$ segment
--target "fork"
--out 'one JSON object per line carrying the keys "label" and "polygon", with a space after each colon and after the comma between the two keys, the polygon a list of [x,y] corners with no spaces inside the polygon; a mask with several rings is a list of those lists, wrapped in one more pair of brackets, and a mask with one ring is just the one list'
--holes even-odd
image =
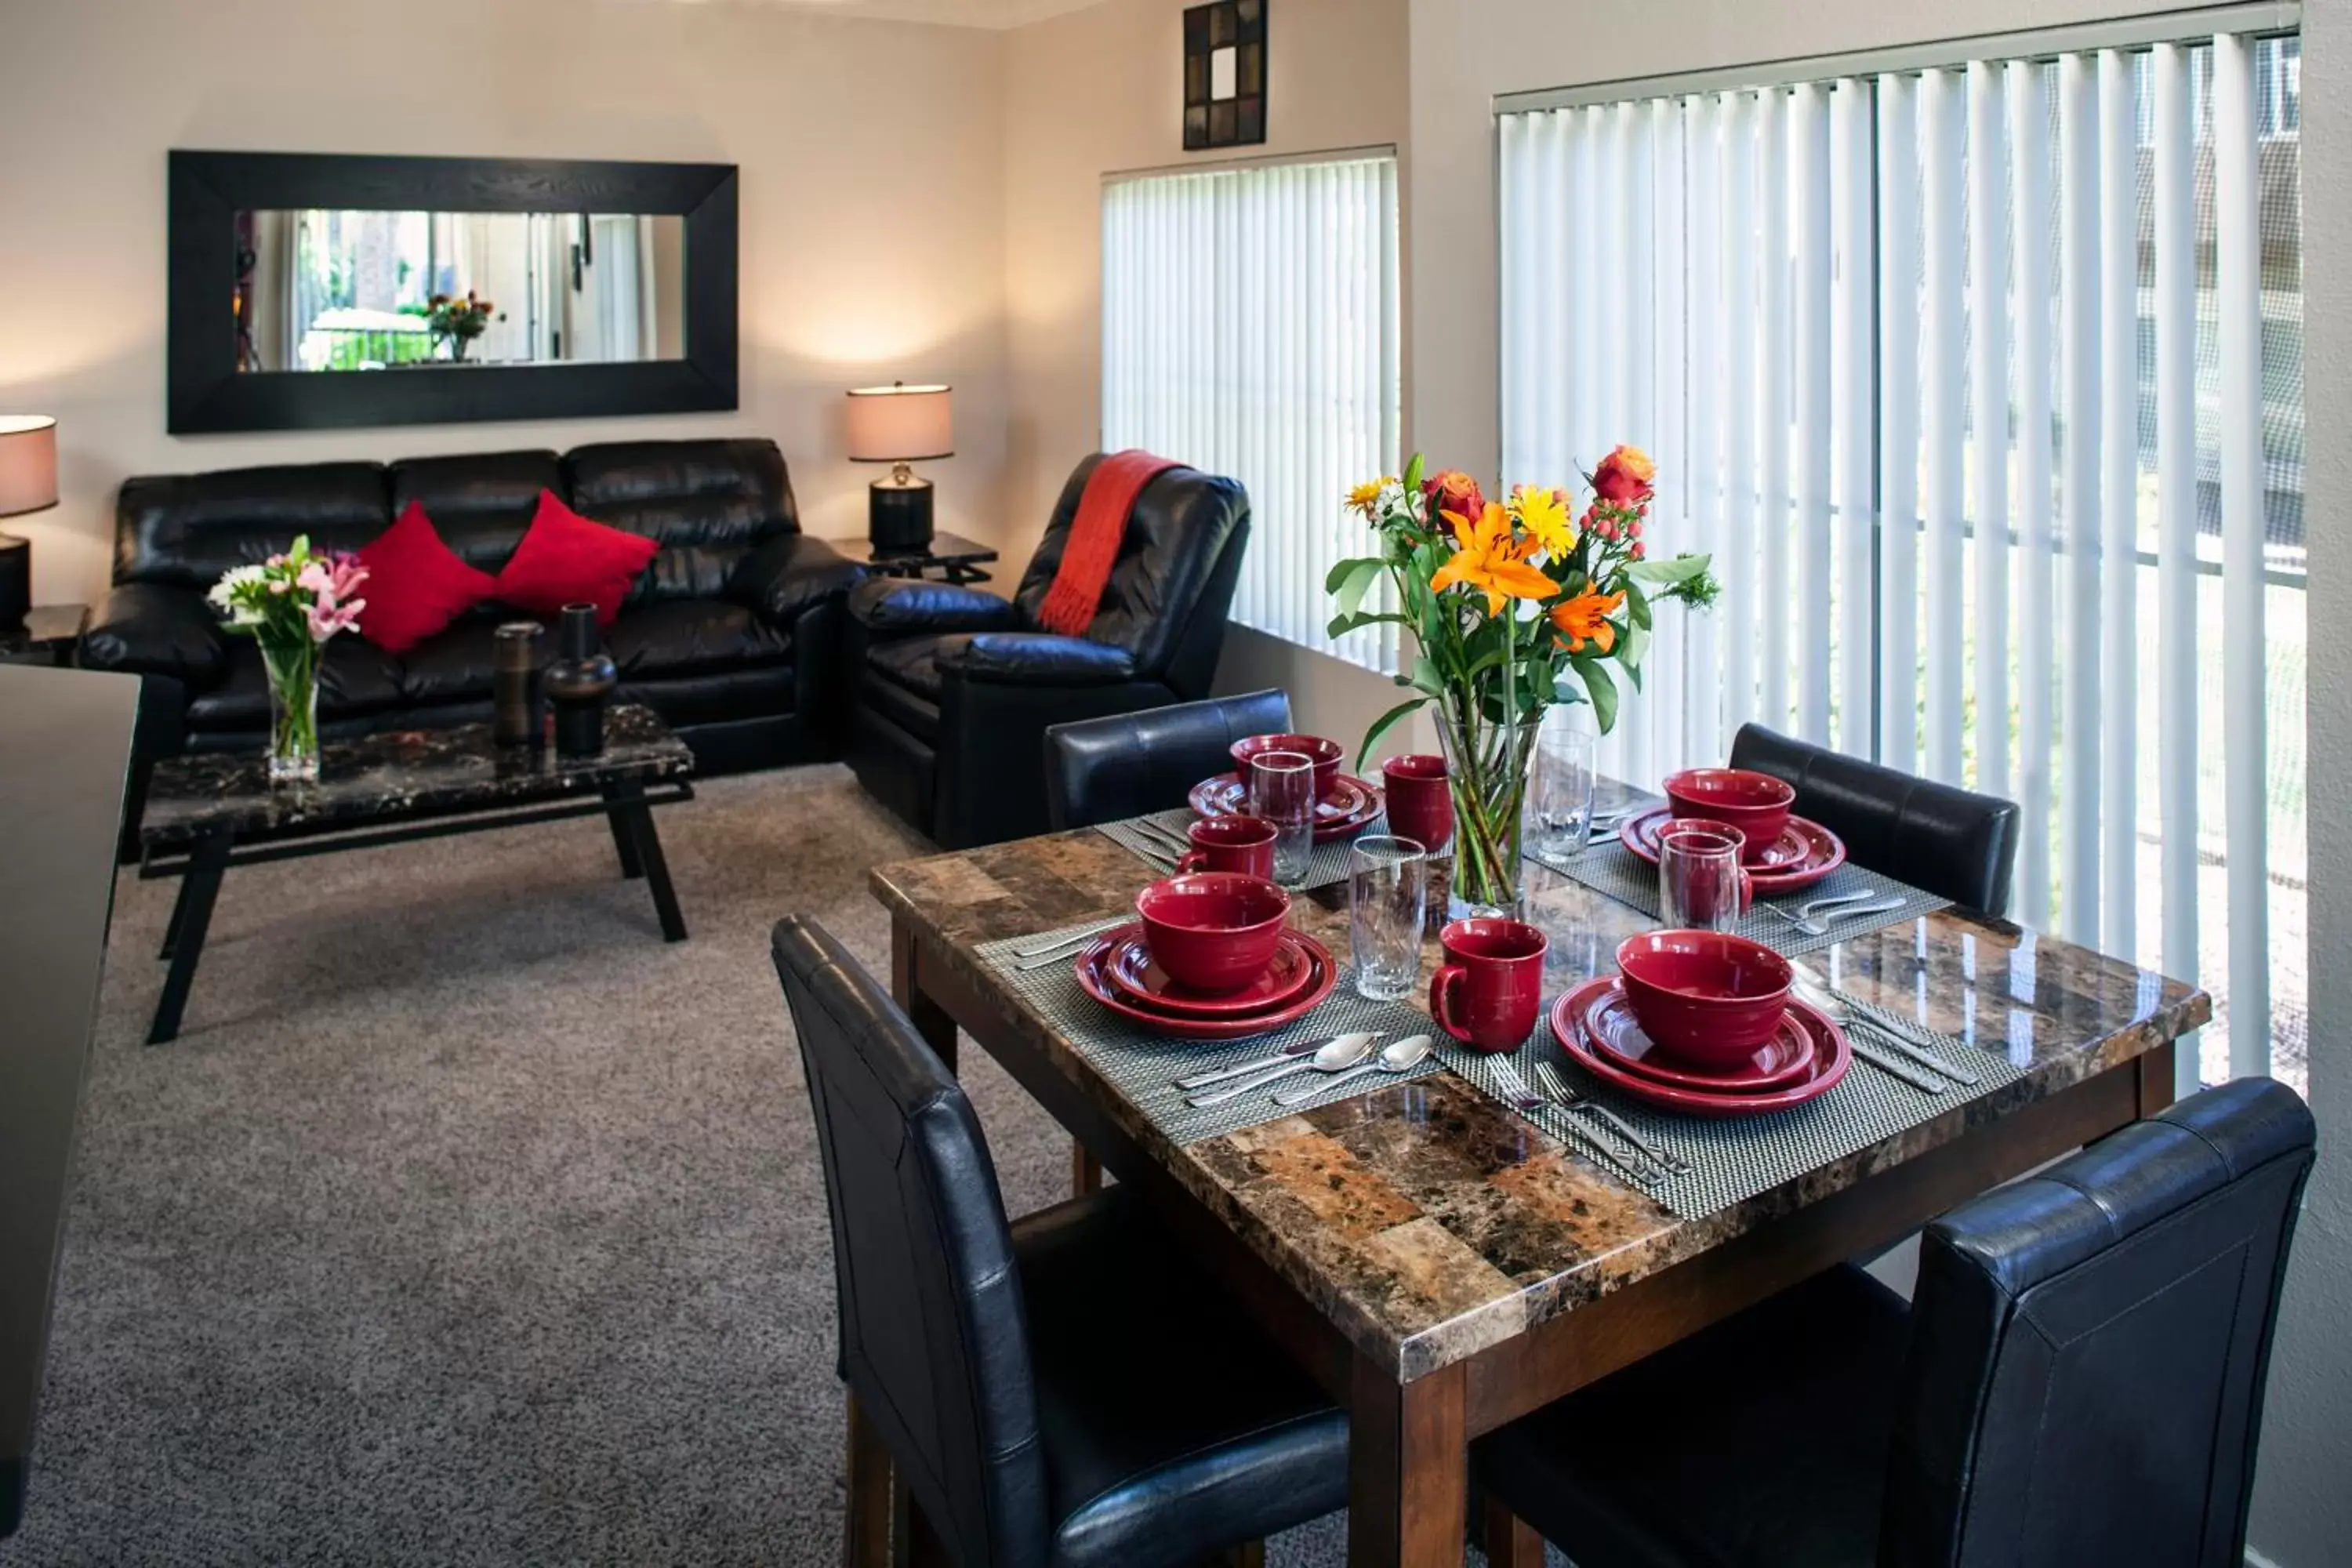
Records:
{"label": "fork", "polygon": [[1890,912],[1902,909],[1907,900],[1898,895],[1884,899],[1877,902],[1856,904],[1833,910],[1820,917],[1793,919],[1796,931],[1810,936],[1826,936],[1830,924],[1858,917]]}
{"label": "fork", "polygon": [[[1498,1056],[1491,1058],[1491,1072],[1496,1081],[1518,1108],[1524,1110],[1555,1102],[1530,1090],[1507,1057]],[[1659,1157],[1654,1151],[1636,1137],[1628,1137],[1612,1117],[1610,1136],[1612,1142],[1631,1149],[1638,1161],[1668,1176],[1679,1173],[1676,1168]],[[1624,1157],[1622,1151],[1617,1157],[1622,1161]],[[1578,1107],[1561,1106],[1564,1110]]]}
{"label": "fork", "polygon": [[1693,1168],[1688,1162],[1668,1151],[1661,1151],[1642,1139],[1628,1123],[1588,1094],[1576,1090],[1551,1062],[1537,1061],[1532,1071],[1549,1100],[1564,1110],[1586,1110],[1608,1122],[1628,1143],[1643,1152],[1654,1164],[1673,1174],[1689,1174]]}
{"label": "fork", "polygon": [[1133,918],[1130,914],[1121,913],[1091,923],[1055,939],[1024,948],[1011,949],[1011,956],[1016,959],[1034,959],[1077,945]]}
{"label": "fork", "polygon": [[1159,843],[1164,843],[1177,850],[1188,852],[1195,847],[1188,839],[1148,816],[1140,816],[1130,820],[1129,826],[1140,834]]}

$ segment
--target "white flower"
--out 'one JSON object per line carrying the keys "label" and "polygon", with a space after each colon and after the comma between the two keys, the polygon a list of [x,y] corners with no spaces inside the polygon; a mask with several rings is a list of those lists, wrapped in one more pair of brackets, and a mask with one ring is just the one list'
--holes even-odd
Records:
{"label": "white flower", "polygon": [[1402,510],[1404,504],[1404,492],[1401,480],[1389,479],[1381,487],[1376,501],[1376,515],[1385,517]]}

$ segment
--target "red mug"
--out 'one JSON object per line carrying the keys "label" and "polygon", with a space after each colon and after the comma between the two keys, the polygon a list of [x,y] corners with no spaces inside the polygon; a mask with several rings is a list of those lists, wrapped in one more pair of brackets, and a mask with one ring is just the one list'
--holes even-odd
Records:
{"label": "red mug", "polygon": [[1427,851],[1434,855],[1451,840],[1454,824],[1446,762],[1442,755],[1414,754],[1391,758],[1383,764],[1386,812],[1391,832],[1422,844]]}
{"label": "red mug", "polygon": [[1496,917],[1475,917],[1450,922],[1440,935],[1445,962],[1433,978],[1429,996],[1432,1016],[1448,1035],[1479,1051],[1496,1053],[1514,1051],[1527,1042],[1540,1011],[1548,940],[1539,929],[1522,921]]}
{"label": "red mug", "polygon": [[1276,845],[1279,831],[1276,823],[1246,814],[1197,820],[1191,824],[1187,833],[1193,848],[1178,858],[1176,869],[1180,874],[1199,871],[1231,872],[1273,881]]}

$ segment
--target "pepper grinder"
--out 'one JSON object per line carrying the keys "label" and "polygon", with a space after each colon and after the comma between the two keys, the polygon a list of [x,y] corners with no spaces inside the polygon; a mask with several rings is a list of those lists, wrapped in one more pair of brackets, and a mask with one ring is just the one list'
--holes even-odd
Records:
{"label": "pepper grinder", "polygon": [[553,710],[556,752],[566,756],[594,756],[603,751],[605,706],[617,680],[614,663],[600,644],[593,604],[573,604],[563,605],[559,625],[559,658],[546,668],[541,686]]}
{"label": "pepper grinder", "polygon": [[495,629],[493,740],[500,747],[534,746],[544,743],[543,703],[539,691],[538,643],[542,628],[536,621],[503,623]]}

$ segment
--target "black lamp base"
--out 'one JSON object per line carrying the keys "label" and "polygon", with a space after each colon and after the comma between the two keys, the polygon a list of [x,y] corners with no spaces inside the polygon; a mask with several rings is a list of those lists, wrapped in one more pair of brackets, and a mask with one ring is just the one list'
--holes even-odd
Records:
{"label": "black lamp base", "polygon": [[20,628],[31,605],[29,558],[29,541],[0,531],[0,631],[13,631]]}
{"label": "black lamp base", "polygon": [[869,486],[869,540],[877,552],[914,553],[928,549],[933,538],[933,485],[928,480],[914,478],[901,483],[887,478]]}

